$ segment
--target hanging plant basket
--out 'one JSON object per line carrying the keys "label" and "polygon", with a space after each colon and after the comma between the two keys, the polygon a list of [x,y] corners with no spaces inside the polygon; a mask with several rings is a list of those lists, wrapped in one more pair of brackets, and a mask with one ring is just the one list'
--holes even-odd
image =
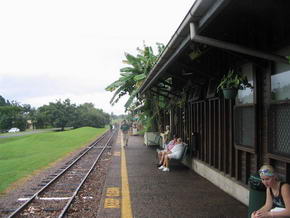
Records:
{"label": "hanging plant basket", "polygon": [[238,93],[239,88],[241,90],[242,90],[246,88],[253,88],[252,84],[248,82],[248,80],[246,76],[243,76],[238,73],[232,69],[230,69],[227,74],[224,75],[219,84],[217,88],[217,91],[222,91],[225,99],[235,99]]}
{"label": "hanging plant basket", "polygon": [[225,99],[235,99],[238,93],[238,89],[234,88],[224,88],[222,89],[223,93]]}

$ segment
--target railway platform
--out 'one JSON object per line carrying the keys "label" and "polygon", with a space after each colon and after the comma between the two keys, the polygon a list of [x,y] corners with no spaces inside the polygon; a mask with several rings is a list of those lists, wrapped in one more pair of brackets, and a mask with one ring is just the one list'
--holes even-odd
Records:
{"label": "railway platform", "polygon": [[217,187],[207,180],[197,174],[192,170],[182,166],[174,167],[168,172],[163,172],[156,167],[156,148],[152,147],[148,147],[144,145],[144,140],[142,136],[130,136],[128,147],[121,147],[120,133],[112,149],[112,163],[107,176],[97,217],[102,218],[106,217],[139,218],[149,218],[176,217],[180,218],[203,217],[217,217],[221,218],[226,217],[231,218],[240,217],[242,218],[247,217],[247,207]]}

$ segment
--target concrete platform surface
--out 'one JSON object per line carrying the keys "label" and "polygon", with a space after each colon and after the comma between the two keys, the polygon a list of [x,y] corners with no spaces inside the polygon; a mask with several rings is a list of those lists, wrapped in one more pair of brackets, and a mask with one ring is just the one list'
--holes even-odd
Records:
{"label": "concrete platform surface", "polygon": [[[128,147],[122,148],[120,141],[120,133],[117,142],[113,147],[113,156],[111,168],[108,173],[101,203],[98,213],[98,217],[102,218],[107,217],[119,217],[152,218],[173,217],[180,218],[203,217],[223,218],[224,217],[232,218],[239,217],[243,218],[247,217],[247,207],[221,190],[210,182],[200,176],[190,169],[182,166],[176,166],[171,168],[170,172],[163,172],[156,167],[156,147],[148,147],[144,145],[144,141],[142,136],[130,136]],[[126,171],[128,182],[124,177],[121,162],[123,156],[126,160]],[[129,199],[122,199],[129,193]],[[124,187],[128,183],[128,193]]]}

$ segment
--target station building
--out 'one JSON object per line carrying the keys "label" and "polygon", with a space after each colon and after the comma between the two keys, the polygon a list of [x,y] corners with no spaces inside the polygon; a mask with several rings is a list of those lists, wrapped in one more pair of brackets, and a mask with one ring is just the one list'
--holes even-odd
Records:
{"label": "station building", "polygon": [[[170,125],[173,132],[182,137],[189,146],[190,151],[187,156],[186,165],[240,201],[247,205],[249,196],[248,180],[250,175],[255,173],[263,163],[270,163],[275,167],[283,180],[290,182],[290,66],[287,58],[290,54],[290,1],[284,0],[196,0],[167,45],[140,90],[139,94],[149,93],[156,96],[162,96],[172,101],[181,101],[180,105],[163,112],[162,127]],[[248,88],[238,91],[238,95],[233,99],[225,99],[221,93],[217,93],[216,89],[222,78],[230,69],[246,76],[254,88]]]}

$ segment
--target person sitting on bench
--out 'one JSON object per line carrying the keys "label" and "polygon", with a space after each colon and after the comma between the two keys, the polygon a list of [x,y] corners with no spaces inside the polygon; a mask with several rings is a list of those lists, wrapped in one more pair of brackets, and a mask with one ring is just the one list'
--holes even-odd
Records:
{"label": "person sitting on bench", "polygon": [[169,160],[172,159],[180,159],[182,155],[184,150],[184,146],[181,138],[178,138],[176,143],[174,147],[164,155],[164,158],[162,160],[163,165],[158,168],[159,169],[166,172],[166,171],[170,171],[168,165],[169,167]]}
{"label": "person sitting on bench", "polygon": [[158,161],[157,167],[160,167],[162,164],[164,157],[164,155],[168,153],[175,145],[177,141],[177,137],[174,135],[172,140],[166,145],[165,144],[165,148],[166,149],[162,150],[157,149],[158,158],[159,162]]}

